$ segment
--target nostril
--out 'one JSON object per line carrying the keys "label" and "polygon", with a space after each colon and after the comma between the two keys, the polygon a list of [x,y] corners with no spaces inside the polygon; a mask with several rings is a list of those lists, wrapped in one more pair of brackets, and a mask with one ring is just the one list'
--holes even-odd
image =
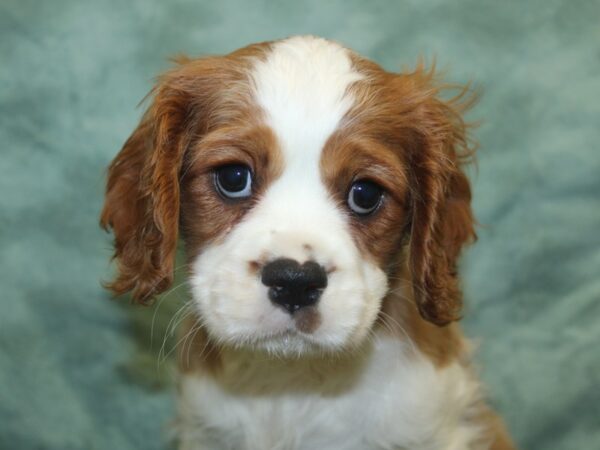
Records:
{"label": "nostril", "polygon": [[312,289],[308,289],[305,291],[306,295],[310,302],[315,303],[317,302],[322,293],[322,289],[314,288],[310,288]]}
{"label": "nostril", "polygon": [[283,291],[283,288],[280,286],[272,286],[271,288],[270,286],[269,293],[272,298],[273,296],[273,299],[280,297]]}

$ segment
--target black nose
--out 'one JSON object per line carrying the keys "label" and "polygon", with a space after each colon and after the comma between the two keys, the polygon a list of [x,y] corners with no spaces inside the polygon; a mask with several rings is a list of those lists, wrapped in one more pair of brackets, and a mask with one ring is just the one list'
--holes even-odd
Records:
{"label": "black nose", "polygon": [[324,268],[314,261],[307,261],[301,265],[295,260],[282,258],[273,261],[265,265],[262,270],[262,275],[261,282],[269,288],[268,295],[271,301],[285,308],[289,313],[293,313],[303,307],[315,304],[319,299],[323,290],[327,285],[327,275]]}

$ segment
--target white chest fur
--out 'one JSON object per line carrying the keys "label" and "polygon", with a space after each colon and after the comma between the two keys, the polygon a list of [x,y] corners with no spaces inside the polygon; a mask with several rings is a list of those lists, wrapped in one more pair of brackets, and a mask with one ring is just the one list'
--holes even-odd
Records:
{"label": "white chest fur", "polygon": [[289,361],[236,351],[224,355],[223,375],[217,380],[207,375],[189,374],[182,377],[179,404],[179,430],[180,448],[187,450],[366,450],[431,449],[458,450],[487,448],[481,442],[481,428],[472,421],[480,405],[479,386],[467,369],[457,364],[438,369],[411,346],[390,337],[378,337],[353,357]]}

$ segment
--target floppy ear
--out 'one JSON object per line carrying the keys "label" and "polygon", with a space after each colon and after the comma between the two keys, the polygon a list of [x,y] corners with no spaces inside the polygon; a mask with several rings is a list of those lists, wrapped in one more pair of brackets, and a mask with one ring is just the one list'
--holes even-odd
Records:
{"label": "floppy ear", "polygon": [[184,153],[193,134],[189,127],[191,111],[190,96],[181,80],[180,68],[163,76],[152,92],[153,100],[138,126],[109,167],[105,202],[101,215],[101,227],[113,230],[115,253],[118,273],[115,280],[106,286],[117,295],[132,291],[133,300],[146,303],[154,295],[163,291],[171,284],[173,277],[173,268],[178,237],[179,205],[179,173]]}
{"label": "floppy ear", "polygon": [[[475,239],[474,221],[471,209],[471,192],[469,182],[461,167],[473,154],[474,149],[470,148],[466,131],[467,127],[460,114],[474,101],[473,97],[465,100],[466,90],[453,99],[445,101],[438,97],[439,89],[429,88],[429,93],[420,106],[418,123],[419,144],[411,156],[411,166],[413,178],[412,214],[409,258],[415,300],[423,318],[440,326],[459,319],[462,305],[462,296],[457,275],[457,261],[464,244]],[[432,72],[426,76],[431,84]]]}

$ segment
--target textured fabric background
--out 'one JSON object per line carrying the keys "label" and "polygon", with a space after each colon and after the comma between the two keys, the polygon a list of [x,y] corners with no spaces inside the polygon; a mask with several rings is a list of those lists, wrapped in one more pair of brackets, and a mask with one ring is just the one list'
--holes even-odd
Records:
{"label": "textured fabric background", "polygon": [[452,81],[476,80],[485,93],[470,117],[484,120],[476,135],[481,143],[478,171],[473,171],[476,213],[481,223],[479,242],[465,256],[463,267],[467,303],[465,326],[469,335],[481,338],[478,357],[493,403],[501,412],[522,449],[600,449],[600,276],[600,5],[599,1],[539,0],[525,2],[466,0],[248,2],[241,0],[209,1],[161,1],[1,0],[0,15],[0,449],[167,449],[168,422],[173,413],[172,339],[166,329],[185,296],[185,286],[176,287],[159,306],[147,309],[129,307],[126,301],[113,301],[102,289],[98,280],[109,277],[110,238],[98,229],[97,220],[102,201],[105,168],[135,126],[142,112],[135,107],[151,86],[153,77],[168,66],[168,56],[181,52],[193,55],[227,52],[252,42],[309,33],[339,40],[391,70],[413,65],[420,54],[437,59]]}

